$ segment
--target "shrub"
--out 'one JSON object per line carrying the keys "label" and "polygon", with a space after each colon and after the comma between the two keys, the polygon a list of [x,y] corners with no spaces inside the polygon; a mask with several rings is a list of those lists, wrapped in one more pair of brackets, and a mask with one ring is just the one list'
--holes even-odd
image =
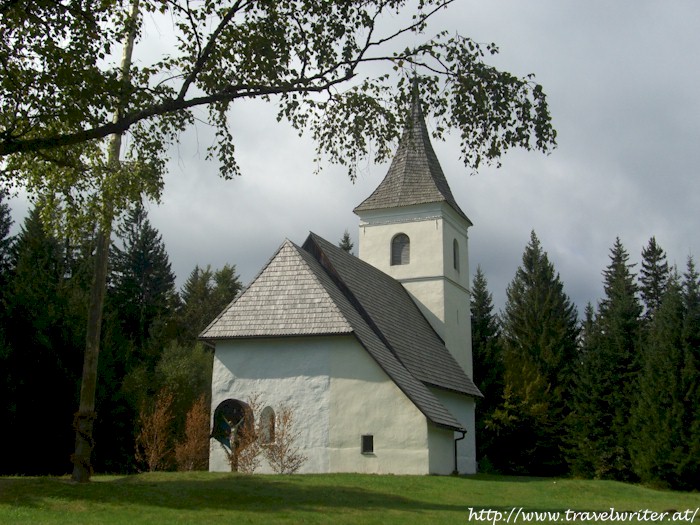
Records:
{"label": "shrub", "polygon": [[148,471],[165,470],[171,458],[172,452],[172,443],[171,426],[173,419],[171,410],[174,394],[164,389],[157,394],[152,410],[147,410],[144,402],[139,415],[139,432],[136,438],[136,459],[139,463],[147,465]]}
{"label": "shrub", "polygon": [[203,393],[195,402],[187,413],[185,425],[185,436],[184,440],[176,444],[175,451],[175,457],[178,469],[182,471],[207,470],[208,466],[209,438],[209,409]]}
{"label": "shrub", "polygon": [[283,474],[291,474],[296,472],[301,468],[308,458],[299,449],[296,444],[301,432],[295,428],[293,413],[290,407],[285,405],[281,407],[277,416],[275,424],[275,432],[274,441],[264,446],[263,449],[264,455],[271,467],[276,473]]}

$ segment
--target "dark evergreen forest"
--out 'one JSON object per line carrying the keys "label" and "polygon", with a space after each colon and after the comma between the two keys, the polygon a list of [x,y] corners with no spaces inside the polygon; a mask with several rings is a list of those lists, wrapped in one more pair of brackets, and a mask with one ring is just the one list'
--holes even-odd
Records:
{"label": "dark evergreen forest", "polygon": [[[477,444],[480,470],[506,474],[572,476],[633,481],[685,490],[700,489],[700,277],[690,257],[682,270],[672,267],[654,238],[643,248],[638,272],[619,238],[611,248],[609,265],[603,270],[604,298],[579,315],[534,231],[523,253],[522,262],[508,288],[504,311],[495,312],[485,273],[477,267],[472,284],[472,331],[475,380],[485,395],[477,407]],[[194,268],[182,288],[178,291],[162,238],[149,222],[145,208],[134,206],[123,218],[113,240],[99,362],[94,461],[95,471],[120,473],[149,468],[135,448],[147,413],[165,392],[170,396],[169,444],[158,468],[177,469],[175,444],[185,436],[187,411],[210,395],[212,352],[197,342],[197,335],[242,288],[233,265]],[[0,193],[0,416],[4,423],[5,458],[0,463],[0,474],[64,474],[70,470],[75,437],[72,419],[78,404],[95,231],[86,231],[78,238],[64,238],[48,233],[36,208],[28,215],[15,238],[10,236],[11,218],[6,196]]]}
{"label": "dark evergreen forest", "polygon": [[588,304],[580,320],[552,264],[533,231],[515,276],[508,287],[505,310],[496,314],[484,273],[478,267],[472,284],[472,321],[475,380],[486,397],[477,404],[477,445],[480,470],[508,474],[570,476],[640,482],[654,486],[686,490],[700,489],[700,280],[691,257],[683,271],[669,265],[666,254],[653,237],[643,249],[638,273],[619,237],[610,250],[610,263],[603,271],[604,298],[596,305]]}
{"label": "dark evergreen forest", "polygon": [[[173,400],[164,468],[176,468],[175,445],[184,438],[187,412],[202,397],[209,399],[213,353],[197,342],[197,334],[234,298],[241,286],[234,266],[194,268],[180,291],[175,289],[175,279],[162,238],[150,223],[145,210],[141,205],[133,207],[122,220],[112,244],[99,365],[93,466],[96,472],[131,472],[149,467],[137,457],[135,440],[143,425],[140,415],[151,411],[158,394],[167,391]],[[64,474],[70,471],[76,435],[72,422],[78,404],[83,358],[95,231],[84,231],[80,238],[60,238],[47,232],[37,207],[30,212],[14,239],[9,236],[11,221],[6,196],[0,192],[0,413],[3,423],[6,454],[0,464],[0,474]]]}

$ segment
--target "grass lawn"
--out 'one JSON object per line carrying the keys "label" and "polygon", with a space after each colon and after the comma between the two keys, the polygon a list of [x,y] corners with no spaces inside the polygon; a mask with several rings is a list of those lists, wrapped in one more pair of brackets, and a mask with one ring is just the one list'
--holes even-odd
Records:
{"label": "grass lawn", "polygon": [[[0,523],[5,524],[203,524],[267,524],[271,523],[354,524],[403,524],[509,523],[543,522],[600,523],[611,521],[604,516],[593,517],[592,512],[635,511],[668,512],[666,522],[671,522],[676,512],[676,523],[700,523],[700,494],[662,491],[617,482],[477,475],[468,477],[341,475],[255,476],[199,472],[195,473],[155,473],[126,476],[95,476],[89,485],[74,485],[67,478],[27,477],[0,478]],[[559,520],[536,520],[533,512],[560,512]],[[624,522],[661,522],[649,513]],[[566,510],[588,513],[575,515],[571,512],[567,521]]]}

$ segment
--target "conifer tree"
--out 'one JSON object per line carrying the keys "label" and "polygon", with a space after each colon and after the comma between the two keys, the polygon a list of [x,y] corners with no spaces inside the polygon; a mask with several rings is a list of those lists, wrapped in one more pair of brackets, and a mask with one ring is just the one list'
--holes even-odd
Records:
{"label": "conifer tree", "polygon": [[632,407],[632,431],[634,438],[631,442],[631,457],[634,471],[643,482],[666,483],[674,487],[679,486],[674,472],[681,459],[678,454],[684,454],[683,437],[683,393],[680,378],[684,363],[682,338],[684,314],[679,277],[674,275],[667,284],[667,291],[656,308],[643,347],[637,401]]}
{"label": "conifer tree", "polygon": [[686,453],[677,469],[679,485],[683,488],[689,488],[700,489],[700,432],[700,381],[700,276],[696,270],[693,259],[689,258],[687,264],[687,270],[684,276],[682,290],[682,297],[685,313],[682,336],[684,365],[681,374],[681,389],[683,393],[684,411],[683,441],[686,445]]}
{"label": "conifer tree", "polygon": [[[576,308],[564,292],[562,283],[533,231],[523,255],[522,263],[507,290],[507,302],[502,317],[503,340],[505,364],[505,384],[504,407],[509,403],[518,411],[522,426],[512,436],[511,450],[520,456],[518,460],[526,471],[533,474],[550,474],[563,473],[567,467],[562,452],[565,430],[564,421],[570,409],[568,399],[577,350],[578,324]],[[503,421],[508,411],[495,414]]]}
{"label": "conifer tree", "polygon": [[122,245],[113,247],[112,263],[110,279],[109,299],[111,307],[117,312],[125,335],[141,353],[143,358],[149,353],[157,352],[148,359],[153,366],[158,356],[158,349],[148,349],[150,338],[160,333],[177,306],[177,295],[175,289],[175,279],[162,238],[156,229],[152,227],[144,208],[140,203],[131,208],[123,223],[118,229],[118,237]]}
{"label": "conifer tree", "polygon": [[474,379],[485,398],[478,400],[476,415],[476,432],[479,437],[478,456],[482,469],[492,462],[491,458],[498,454],[493,434],[488,428],[487,423],[490,419],[495,409],[501,401],[503,393],[503,380],[504,370],[503,357],[499,342],[500,329],[498,318],[493,312],[492,296],[488,289],[487,280],[480,267],[478,265],[472,283],[471,309],[472,347]]}
{"label": "conifer tree", "polygon": [[672,488],[689,490],[700,488],[700,433],[700,411],[698,407],[698,384],[700,377],[697,358],[700,350],[700,286],[693,262],[690,258],[682,283],[679,276],[672,274],[667,284],[667,290],[653,318],[644,347],[642,372],[640,377],[638,402],[634,414],[634,438],[631,451],[635,472],[643,482],[666,485]]}
{"label": "conifer tree", "polygon": [[235,298],[242,288],[242,285],[237,274],[235,265],[227,264],[214,272],[214,288],[213,292],[214,304],[213,308],[216,315]]}
{"label": "conifer tree", "polygon": [[632,264],[628,262],[629,256],[618,237],[611,251],[609,266],[604,271],[604,298],[599,305],[594,327],[587,336],[585,352],[581,357],[581,363],[575,383],[574,412],[571,418],[571,467],[575,474],[594,477],[625,480],[633,478],[629,451],[631,438],[630,411],[637,398],[637,389],[640,360],[638,354],[641,308]]}
{"label": "conifer tree", "polygon": [[345,231],[342,238],[338,245],[339,247],[349,253],[352,253],[352,248],[353,250],[354,245],[351,240],[349,233],[346,229]]}
{"label": "conifer tree", "polygon": [[3,421],[4,439],[8,451],[0,466],[4,473],[43,474],[64,474],[69,467],[74,435],[71,422],[75,407],[81,360],[80,331],[69,311],[70,281],[65,274],[65,251],[62,243],[46,232],[38,211],[35,207],[28,215],[12,248],[12,270],[3,291],[4,342],[0,364],[2,383],[0,387],[0,417]]}
{"label": "conifer tree", "polygon": [[213,272],[210,265],[202,269],[197,265],[191,273],[181,289],[180,295],[182,302],[179,314],[180,328],[179,339],[184,346],[194,345],[198,335],[235,297],[242,287],[234,266],[227,264],[222,268]]}
{"label": "conifer tree", "polygon": [[657,243],[655,237],[651,237],[647,245],[642,252],[642,264],[639,277],[640,285],[640,294],[645,307],[644,316],[646,320],[652,319],[656,311],[659,307],[670,277],[670,271],[665,252]]}
{"label": "conifer tree", "polygon": [[592,347],[595,336],[596,326],[595,311],[593,306],[590,302],[588,302],[584,311],[584,318],[581,323],[581,328],[579,336],[579,362],[583,355],[587,354],[590,348]]}

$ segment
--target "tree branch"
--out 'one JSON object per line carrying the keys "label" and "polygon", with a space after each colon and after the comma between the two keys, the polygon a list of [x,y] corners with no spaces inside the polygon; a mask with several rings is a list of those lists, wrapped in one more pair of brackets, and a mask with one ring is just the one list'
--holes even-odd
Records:
{"label": "tree branch", "polygon": [[289,84],[276,86],[258,85],[231,85],[216,93],[204,96],[187,99],[176,98],[167,100],[139,111],[125,114],[113,122],[79,132],[32,139],[18,140],[9,139],[0,143],[0,157],[16,153],[35,151],[50,148],[71,146],[83,142],[103,138],[112,134],[125,132],[134,124],[140,121],[159,116],[213,103],[230,102],[236,99],[242,98],[279,95],[285,93],[311,93],[324,91],[335,85],[346,81],[352,78],[353,74],[347,74],[315,86],[311,85],[295,86]]}
{"label": "tree branch", "polygon": [[196,80],[198,75],[202,70],[206,63],[213,49],[217,42],[218,37],[228,24],[234,18],[241,6],[242,2],[237,0],[235,4],[230,8],[210,37],[206,45],[194,65],[192,70],[187,76],[184,81],[177,98],[179,100],[183,100],[192,83]]}

